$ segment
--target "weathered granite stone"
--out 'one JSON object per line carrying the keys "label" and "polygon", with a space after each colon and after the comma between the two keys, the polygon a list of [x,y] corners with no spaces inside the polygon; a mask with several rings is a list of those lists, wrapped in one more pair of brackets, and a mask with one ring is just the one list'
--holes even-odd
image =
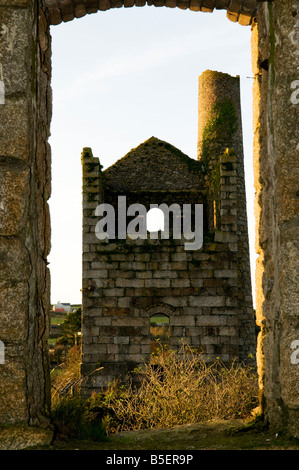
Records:
{"label": "weathered granite stone", "polygon": [[1,323],[0,338],[6,345],[6,340],[9,341],[18,342],[23,341],[27,333],[27,321],[23,314],[23,307],[27,304],[28,294],[28,284],[27,280],[15,281],[0,280],[0,303],[3,313],[1,316]]}
{"label": "weathered granite stone", "polygon": [[172,8],[177,7],[181,9],[189,9],[195,11],[199,11],[212,13],[214,8],[227,10],[227,16],[231,21],[238,22],[243,25],[247,25],[251,24],[252,19],[255,15],[257,10],[258,0],[166,0],[84,0],[44,0],[47,14],[49,18],[50,24],[56,25],[62,22],[71,21],[74,17],[79,18],[87,14],[96,13],[98,10],[103,11],[113,8],[129,7],[136,6],[154,5],[156,7],[166,6]]}
{"label": "weathered granite stone", "polygon": [[[0,165],[1,169],[0,210],[0,282],[1,288],[0,339],[4,345],[4,360],[0,365],[1,372],[0,391],[0,424],[34,425],[46,428],[50,426],[49,411],[49,378],[47,336],[48,332],[49,292],[50,285],[46,257],[49,251],[49,219],[47,199],[50,195],[50,173],[49,146],[46,141],[49,135],[50,114],[49,71],[51,67],[49,49],[49,27],[47,22],[41,22],[38,29],[38,10],[34,1],[9,0],[0,3],[0,79],[3,83],[0,110],[1,127],[0,136]],[[8,439],[10,430],[6,429]]]}
{"label": "weathered granite stone", "polygon": [[9,2],[5,2],[5,6],[0,6],[0,22],[1,26],[0,35],[0,52],[2,72],[5,79],[5,91],[7,98],[13,98],[21,94],[25,96],[28,89],[30,77],[30,71],[28,68],[28,54],[30,50],[28,39],[30,32],[30,26],[32,26],[32,18],[30,8],[14,8],[9,6]]}
{"label": "weathered granite stone", "polygon": [[[0,135],[1,157],[21,160],[28,164],[30,156],[30,140],[29,131],[30,121],[28,118],[28,111],[26,99],[22,98],[22,97],[15,99],[6,96],[5,101],[5,106],[0,106],[0,114],[1,124]],[[11,136],[8,140],[7,136]]]}
{"label": "weathered granite stone", "polygon": [[28,168],[23,166],[22,161],[11,158],[0,157],[0,166],[1,170],[0,177],[0,236],[9,236],[18,234],[23,229],[26,222],[26,214],[29,196],[29,183],[30,173]]}
{"label": "weathered granite stone", "polygon": [[53,439],[53,432],[49,430],[42,429],[37,427],[32,427],[26,426],[21,427],[15,426],[10,426],[2,429],[0,426],[0,450],[20,450],[38,446],[49,446]]}
{"label": "weathered granite stone", "polygon": [[298,242],[299,228],[297,190],[298,174],[298,117],[299,103],[296,98],[298,68],[298,2],[287,0],[283,2],[264,3],[260,5],[257,21],[253,26],[253,70],[255,75],[254,92],[254,127],[255,131],[254,152],[254,160],[256,199],[256,250],[259,255],[256,272],[257,300],[257,319],[261,330],[258,343],[258,363],[261,397],[261,406],[267,420],[274,428],[287,431],[298,438],[299,434],[298,421],[298,363],[297,358],[299,334],[298,327],[298,267],[299,251]]}

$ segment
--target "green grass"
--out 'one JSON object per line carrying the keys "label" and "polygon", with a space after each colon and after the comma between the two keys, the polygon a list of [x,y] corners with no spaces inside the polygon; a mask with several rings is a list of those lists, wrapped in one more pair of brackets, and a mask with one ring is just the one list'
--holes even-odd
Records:
{"label": "green grass", "polygon": [[65,316],[51,316],[51,323],[52,325],[55,324],[59,325],[62,324],[65,319]]}
{"label": "green grass", "polygon": [[163,315],[156,314],[158,315],[153,315],[150,320],[151,325],[153,322],[154,324],[161,323],[169,323],[169,318],[165,315],[161,314]]}
{"label": "green grass", "polygon": [[57,338],[48,338],[48,344],[51,345],[55,345],[56,343]]}

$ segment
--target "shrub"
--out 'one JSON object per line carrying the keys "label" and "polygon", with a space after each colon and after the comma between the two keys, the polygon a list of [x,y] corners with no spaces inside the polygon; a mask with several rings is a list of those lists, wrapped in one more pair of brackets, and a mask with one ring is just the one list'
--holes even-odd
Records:
{"label": "shrub", "polygon": [[243,418],[249,417],[252,410],[258,404],[257,375],[252,368],[242,365],[232,364],[229,368],[219,361],[209,366],[202,360],[188,347],[184,346],[177,352],[161,348],[158,354],[150,364],[146,364],[136,372],[141,376],[141,386],[135,389],[131,386],[123,390],[121,396],[113,394],[108,402],[109,407],[113,409],[121,424],[118,429],[125,430],[158,427],[168,428],[177,425],[213,420]]}
{"label": "shrub", "polygon": [[51,372],[51,384],[52,388],[51,397],[52,405],[59,401],[62,396],[66,396],[71,393],[75,392],[76,387],[78,387],[80,383],[80,362],[81,354],[79,346],[74,346],[70,348],[66,356],[66,360],[57,367],[54,368]]}
{"label": "shrub", "polygon": [[105,428],[102,423],[102,417],[97,415],[97,413],[90,410],[86,400],[77,396],[66,396],[59,400],[54,407],[52,411],[52,417],[53,423],[59,435],[63,435],[69,438],[75,438],[84,440],[103,441],[106,439],[106,433]]}
{"label": "shrub", "polygon": [[[140,379],[140,386],[122,386],[115,382],[100,393],[95,393],[90,397],[84,399],[72,394],[80,386],[79,357],[78,349],[73,348],[64,367],[53,376],[53,385],[56,389],[53,402],[53,419],[60,433],[83,439],[103,440],[106,435],[123,430],[136,430],[150,428],[166,428],[179,425],[214,420],[232,419],[249,417],[252,411],[258,404],[257,372],[251,367],[234,363],[229,367],[218,361],[210,365],[206,364],[200,357],[187,346],[183,344],[179,352],[164,348],[160,345],[150,362],[135,370],[134,375]],[[75,387],[69,385],[75,383]]]}
{"label": "shrub", "polygon": [[52,392],[51,396],[52,404],[52,420],[58,434],[73,438],[101,441],[105,440],[106,434],[105,427],[102,422],[103,418],[102,414],[95,408],[91,409],[89,401],[79,395],[80,387],[82,380],[80,376],[80,368],[81,354],[79,346],[73,346],[69,351],[65,362],[51,371],[51,378]]}

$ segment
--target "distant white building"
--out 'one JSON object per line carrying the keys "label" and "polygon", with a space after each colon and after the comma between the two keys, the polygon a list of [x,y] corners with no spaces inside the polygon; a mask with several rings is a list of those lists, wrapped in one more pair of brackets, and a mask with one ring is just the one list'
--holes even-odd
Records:
{"label": "distant white building", "polygon": [[53,309],[55,312],[68,313],[73,311],[73,310],[70,303],[61,303],[59,300],[53,307]]}

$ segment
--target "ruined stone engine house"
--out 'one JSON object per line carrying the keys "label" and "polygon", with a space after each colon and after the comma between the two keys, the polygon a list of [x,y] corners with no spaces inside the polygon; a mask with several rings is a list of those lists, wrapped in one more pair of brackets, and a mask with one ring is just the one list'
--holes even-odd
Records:
{"label": "ruined stone engine house", "polygon": [[[256,350],[250,274],[243,154],[239,78],[207,70],[199,79],[199,115],[198,160],[192,159],[168,143],[152,137],[102,172],[99,159],[93,157],[91,149],[85,148],[82,155],[83,177],[83,307],[82,372],[87,390],[100,388],[115,378],[126,374],[137,366],[150,359],[151,348],[150,329],[150,316],[161,314],[169,317],[169,346],[179,350],[183,341],[210,363],[218,358],[227,364],[235,360],[246,361]],[[197,250],[185,250],[184,239],[151,239],[114,239],[98,240],[94,232],[99,218],[95,216],[96,207],[104,202],[113,206],[117,215],[118,196],[126,196],[127,207],[133,203],[143,204],[148,211],[151,204],[179,204],[203,204],[203,246]],[[97,373],[93,373],[99,366],[104,367]]]}

